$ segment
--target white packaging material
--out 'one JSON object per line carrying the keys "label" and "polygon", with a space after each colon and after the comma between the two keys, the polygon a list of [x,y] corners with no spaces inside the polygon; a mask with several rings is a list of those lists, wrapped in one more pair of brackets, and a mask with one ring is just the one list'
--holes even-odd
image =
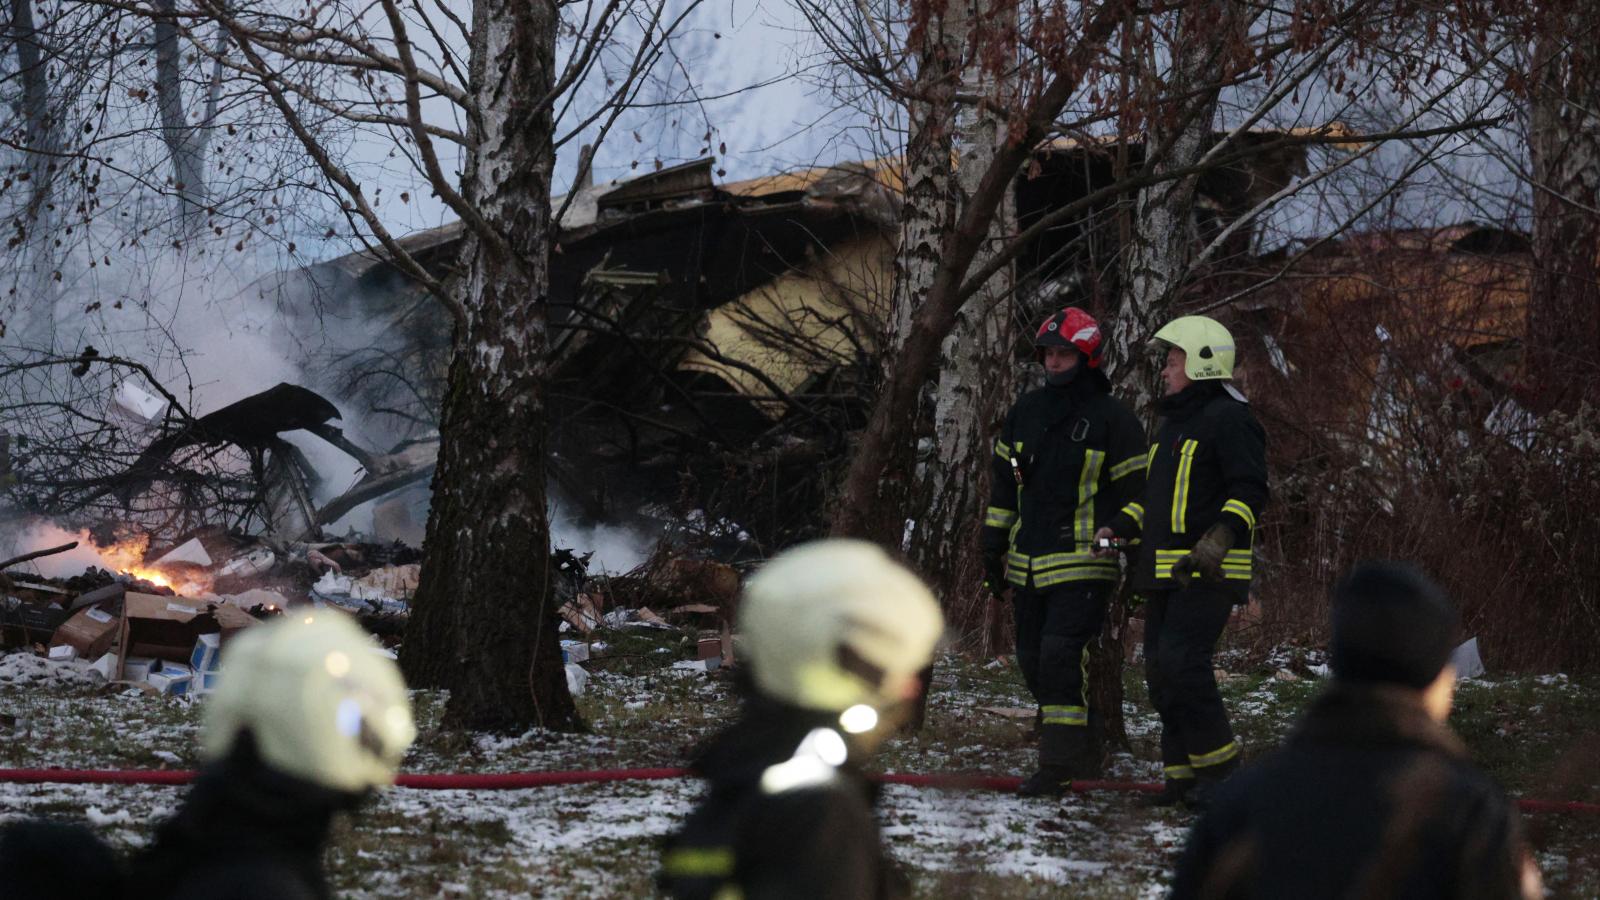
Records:
{"label": "white packaging material", "polygon": [[123,680],[137,682],[146,681],[152,672],[159,666],[159,662],[153,658],[141,657],[128,657],[125,661],[123,667]]}
{"label": "white packaging material", "polygon": [[159,568],[177,563],[185,563],[210,568],[213,564],[213,560],[197,538],[193,538],[170,551],[152,564],[154,568]]}
{"label": "white packaging material", "polygon": [[1481,658],[1478,645],[1478,640],[1474,637],[1459,645],[1452,653],[1450,662],[1454,665],[1458,678],[1467,679],[1480,677],[1486,674],[1486,668]]}
{"label": "white packaging material", "polygon": [[193,679],[193,673],[185,666],[177,664],[165,663],[160,671],[151,672],[144,680],[163,694],[175,696],[181,696],[187,694]]}
{"label": "white packaging material", "polygon": [[136,423],[146,425],[155,424],[162,416],[167,406],[167,401],[145,391],[130,380],[125,380],[116,387],[113,399],[113,405],[117,412]]}
{"label": "white packaging material", "polygon": [[323,595],[342,595],[347,596],[351,595],[354,584],[353,579],[340,575],[329,569],[313,586],[313,590]]}
{"label": "white packaging material", "polygon": [[258,575],[272,568],[276,563],[276,556],[271,549],[261,548],[252,552],[234,559],[221,568],[218,574],[222,576],[230,576],[249,577]]}
{"label": "white packaging material", "polygon": [[278,592],[259,588],[253,588],[242,593],[231,595],[223,595],[218,598],[219,602],[228,605],[247,611],[259,606],[263,606],[281,610],[287,608],[288,603],[285,597]]}
{"label": "white packaging material", "polygon": [[96,673],[105,680],[112,680],[115,676],[116,670],[117,656],[116,652],[108,652],[103,655],[90,666],[90,670]]}
{"label": "white packaging material", "polygon": [[189,667],[195,672],[203,672],[215,670],[218,664],[220,649],[221,637],[220,633],[201,634],[197,639],[190,657]]}
{"label": "white packaging material", "polygon": [[48,654],[48,658],[54,661],[60,661],[64,662],[76,659],[77,653],[75,648],[69,645],[64,644],[50,647]]}
{"label": "white packaging material", "polygon": [[589,673],[580,666],[570,663],[565,666],[566,677],[569,691],[572,696],[577,696],[583,693],[589,678]]}
{"label": "white packaging material", "polygon": [[564,640],[560,642],[563,653],[564,662],[569,663],[583,662],[590,658],[590,645],[584,642],[572,640]]}

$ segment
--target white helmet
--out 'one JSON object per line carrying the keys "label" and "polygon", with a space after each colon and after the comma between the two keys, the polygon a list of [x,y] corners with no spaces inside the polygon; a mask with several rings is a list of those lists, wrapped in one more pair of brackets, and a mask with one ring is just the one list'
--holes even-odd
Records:
{"label": "white helmet", "polygon": [[774,698],[811,710],[846,711],[861,704],[880,709],[906,697],[917,673],[927,665],[943,628],[943,617],[930,591],[913,573],[895,562],[875,545],[856,540],[830,539],[801,545],[775,557],[750,580],[738,613],[757,688]]}
{"label": "white helmet", "polygon": [[332,789],[355,793],[392,784],[401,759],[416,734],[405,684],[394,662],[382,655],[367,634],[343,614],[321,610],[287,616],[249,629],[230,642],[223,654],[219,684],[205,711],[203,750],[208,760],[227,756],[241,732],[250,731],[263,761],[277,770]]}

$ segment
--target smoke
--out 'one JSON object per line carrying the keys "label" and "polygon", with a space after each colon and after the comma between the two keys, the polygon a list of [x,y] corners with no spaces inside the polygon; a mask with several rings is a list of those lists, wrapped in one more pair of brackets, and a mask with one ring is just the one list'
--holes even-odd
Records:
{"label": "smoke", "polygon": [[564,499],[552,490],[548,514],[552,548],[570,549],[579,554],[594,553],[588,567],[591,574],[623,574],[635,569],[649,559],[660,536],[643,527],[609,523],[585,524],[565,509]]}
{"label": "smoke", "polygon": [[100,553],[86,531],[71,532],[49,522],[32,522],[13,532],[0,535],[0,559],[9,559],[20,555],[78,541],[78,546],[72,550],[19,564],[6,570],[12,575],[26,574],[47,578],[67,578],[81,575],[90,566],[116,571],[118,567]]}

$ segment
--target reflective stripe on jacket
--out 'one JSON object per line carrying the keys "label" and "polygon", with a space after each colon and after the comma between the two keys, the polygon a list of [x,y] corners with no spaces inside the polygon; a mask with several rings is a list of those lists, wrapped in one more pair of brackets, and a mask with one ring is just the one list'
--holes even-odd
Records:
{"label": "reflective stripe on jacket", "polygon": [[1140,590],[1176,588],[1171,569],[1213,524],[1225,522],[1237,538],[1221,564],[1225,581],[1241,599],[1247,595],[1253,572],[1253,534],[1268,497],[1264,431],[1245,402],[1219,382],[1199,382],[1162,402],[1164,417],[1148,450],[1145,487],[1139,499],[1124,506],[1111,525],[1120,537],[1141,539],[1133,583]]}
{"label": "reflective stripe on jacket", "polygon": [[1047,386],[1024,394],[1009,411],[993,453],[990,502],[984,517],[983,546],[987,552],[1005,551],[1007,581],[1042,588],[1075,581],[1115,581],[1119,573],[1116,559],[1094,559],[1089,552],[1094,532],[1141,492],[1147,460],[1142,429],[1129,409],[1111,396],[1103,373],[1089,369],[1064,388]]}

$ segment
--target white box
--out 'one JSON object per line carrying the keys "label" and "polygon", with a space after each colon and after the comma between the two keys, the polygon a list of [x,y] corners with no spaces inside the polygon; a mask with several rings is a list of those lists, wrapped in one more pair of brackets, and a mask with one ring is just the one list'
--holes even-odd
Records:
{"label": "white box", "polygon": [[221,637],[219,633],[201,634],[197,639],[190,657],[189,666],[193,672],[203,672],[215,670],[218,665],[220,650]]}
{"label": "white box", "polygon": [[163,694],[175,696],[181,696],[187,694],[192,681],[193,676],[186,666],[171,666],[171,671],[166,670],[150,673],[145,680]]}
{"label": "white box", "polygon": [[128,657],[123,663],[123,680],[138,682],[146,681],[159,664],[157,659],[145,657]]}
{"label": "white box", "polygon": [[77,655],[75,648],[70,645],[62,645],[49,647],[48,658],[55,661],[70,661],[75,659]]}

